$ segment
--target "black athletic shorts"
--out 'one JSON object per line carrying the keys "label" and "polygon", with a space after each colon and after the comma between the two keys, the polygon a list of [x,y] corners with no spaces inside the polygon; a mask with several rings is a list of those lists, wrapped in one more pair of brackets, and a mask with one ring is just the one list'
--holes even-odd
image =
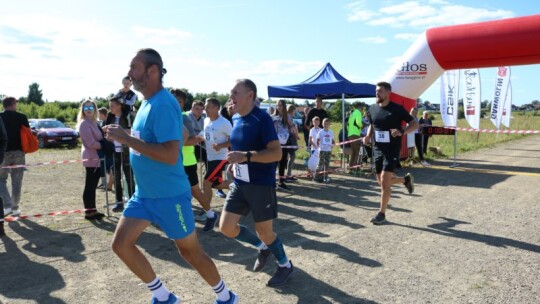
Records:
{"label": "black athletic shorts", "polygon": [[198,184],[197,165],[196,163],[195,165],[187,166],[184,167],[185,171],[186,175],[187,174],[189,182],[191,187],[195,186]]}
{"label": "black athletic shorts", "polygon": [[222,174],[225,168],[226,168],[227,162],[226,160],[215,160],[213,161],[208,161],[207,164],[206,173],[204,179],[209,181],[212,182],[212,187],[214,187],[222,183],[223,181],[223,174]]}
{"label": "black athletic shorts", "polygon": [[273,185],[264,185],[242,184],[231,183],[225,202],[224,209],[228,212],[246,216],[251,210],[254,222],[261,222],[277,218],[277,202],[275,186]]}
{"label": "black athletic shorts", "polygon": [[399,163],[400,146],[396,146],[380,147],[375,146],[373,150],[376,173],[379,174],[383,171],[393,172],[396,167],[398,161]]}

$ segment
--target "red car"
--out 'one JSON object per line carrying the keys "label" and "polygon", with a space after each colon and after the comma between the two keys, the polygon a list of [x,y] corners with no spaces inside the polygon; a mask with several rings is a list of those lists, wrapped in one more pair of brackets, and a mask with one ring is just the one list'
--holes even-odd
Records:
{"label": "red car", "polygon": [[38,139],[40,148],[44,148],[46,147],[53,146],[68,145],[71,149],[77,146],[79,135],[77,131],[66,126],[61,122],[55,119],[29,119],[29,123],[31,128],[36,135]]}

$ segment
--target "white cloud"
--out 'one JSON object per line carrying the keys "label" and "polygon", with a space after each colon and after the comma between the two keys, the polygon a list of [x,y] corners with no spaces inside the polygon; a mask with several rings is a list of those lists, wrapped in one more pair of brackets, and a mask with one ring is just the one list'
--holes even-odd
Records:
{"label": "white cloud", "polygon": [[514,12],[500,9],[494,10],[486,8],[461,5],[456,5],[448,1],[435,0],[409,1],[394,5],[383,6],[378,9],[367,9],[364,1],[354,2],[344,7],[350,11],[347,17],[348,21],[360,21],[372,26],[387,26],[395,28],[409,27],[418,28],[461,24],[514,17]]}
{"label": "white cloud", "polygon": [[371,10],[366,9],[365,6],[365,1],[359,1],[348,4],[344,7],[349,10],[350,10],[350,12],[347,17],[348,21],[352,22],[359,21],[367,21],[379,15],[377,13]]}
{"label": "white cloud", "polygon": [[421,34],[411,33],[401,33],[394,35],[394,37],[395,39],[411,41],[415,41],[420,35]]}
{"label": "white cloud", "polygon": [[134,32],[135,36],[152,45],[172,45],[190,38],[193,36],[190,32],[184,31],[177,29],[173,28],[165,29],[144,27],[142,26],[135,26],[131,29]]}
{"label": "white cloud", "polygon": [[383,37],[379,36],[375,36],[373,37],[367,37],[361,38],[358,40],[365,43],[378,44],[382,44],[387,42],[387,39]]}

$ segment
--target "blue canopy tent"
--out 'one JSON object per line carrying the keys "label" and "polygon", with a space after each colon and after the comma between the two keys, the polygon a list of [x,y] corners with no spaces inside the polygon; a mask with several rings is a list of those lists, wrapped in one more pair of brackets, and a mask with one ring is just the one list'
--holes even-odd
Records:
{"label": "blue canopy tent", "polygon": [[306,80],[298,84],[286,86],[268,86],[268,97],[294,98],[315,99],[318,95],[324,99],[355,98],[375,97],[375,85],[364,83],[354,83],[346,79],[334,69],[330,63],[328,63],[314,75]]}
{"label": "blue canopy tent", "polygon": [[324,99],[342,99],[342,126],[345,126],[345,98],[362,98],[375,97],[376,85],[365,83],[354,83],[346,79],[334,69],[329,62],[324,67],[311,77],[304,81],[298,84],[286,86],[268,86],[268,97],[293,98],[314,99],[317,97]]}

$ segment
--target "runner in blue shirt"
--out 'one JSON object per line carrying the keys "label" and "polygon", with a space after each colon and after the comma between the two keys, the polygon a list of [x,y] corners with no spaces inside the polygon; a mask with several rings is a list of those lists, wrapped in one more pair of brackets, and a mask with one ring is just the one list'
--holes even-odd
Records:
{"label": "runner in blue shirt", "polygon": [[[275,185],[276,162],[281,159],[281,147],[271,118],[268,113],[255,106],[257,91],[256,85],[250,79],[240,79],[231,91],[230,101],[235,112],[240,115],[233,128],[230,139],[231,149],[227,156],[227,161],[233,165],[234,180],[227,195],[220,222],[220,230],[227,236],[252,245],[257,248],[259,252],[253,268],[254,271],[261,271],[265,265],[270,254],[274,255],[279,265],[276,272],[268,282],[267,286],[277,286],[285,284],[295,268],[285,253],[282,241],[273,231],[273,221],[277,216],[277,205]],[[251,212],[254,219],[256,234],[252,232],[244,225],[239,225],[240,218]]]}
{"label": "runner in blue shirt", "polygon": [[191,204],[191,195],[189,183],[183,167],[181,149],[186,131],[183,127],[181,110],[176,100],[162,85],[162,78],[166,71],[163,67],[161,56],[154,49],[142,49],[133,57],[128,75],[133,82],[135,89],[143,94],[145,99],[138,112],[132,127],[130,134],[117,125],[109,125],[104,128],[108,140],[115,140],[130,147],[130,159],[137,182],[135,192],[124,210],[114,234],[112,247],[114,251],[130,270],[144,282],[153,294],[152,303],[179,303],[181,299],[169,291],[157,276],[149,262],[135,245],[142,232],[152,223],[159,225],[169,238],[173,239],[182,257],[199,272],[202,277],[215,290],[217,297],[215,303],[238,303],[238,297],[226,287],[213,262],[203,250],[197,238]]}

